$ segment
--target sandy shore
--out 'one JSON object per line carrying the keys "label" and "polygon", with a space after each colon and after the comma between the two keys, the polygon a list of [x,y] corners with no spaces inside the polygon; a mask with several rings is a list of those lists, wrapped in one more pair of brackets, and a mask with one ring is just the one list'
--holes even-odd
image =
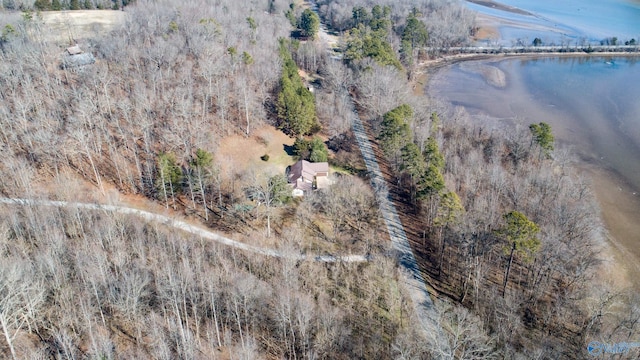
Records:
{"label": "sandy shore", "polygon": [[[601,217],[607,229],[607,246],[605,250],[613,257],[613,264],[604,263],[603,268],[608,274],[607,278],[621,286],[630,285],[635,289],[640,291],[640,246],[638,239],[640,232],[640,195],[634,195],[632,189],[611,172],[594,165],[579,164],[578,166],[588,175],[592,182],[592,186],[601,209]],[[603,254],[605,259],[607,254]]]}

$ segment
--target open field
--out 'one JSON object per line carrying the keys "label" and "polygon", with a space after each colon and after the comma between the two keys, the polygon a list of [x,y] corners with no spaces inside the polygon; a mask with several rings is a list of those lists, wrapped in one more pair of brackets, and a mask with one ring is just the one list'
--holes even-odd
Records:
{"label": "open field", "polygon": [[[246,172],[250,170],[254,172],[271,176],[278,174],[284,174],[287,166],[291,165],[296,161],[294,157],[288,155],[285,151],[285,146],[292,146],[295,140],[289,137],[283,133],[270,126],[265,126],[253,132],[251,136],[247,137],[242,135],[233,135],[226,137],[222,140],[216,155],[220,162],[222,167],[222,171],[226,173],[239,172]],[[260,157],[266,154],[270,156],[268,161],[263,161]]]}
{"label": "open field", "polygon": [[106,10],[75,10],[71,11],[49,11],[40,13],[44,22],[48,27],[46,32],[47,36],[47,40],[68,43],[73,43],[81,39],[107,32],[124,23],[126,14],[124,11]]}

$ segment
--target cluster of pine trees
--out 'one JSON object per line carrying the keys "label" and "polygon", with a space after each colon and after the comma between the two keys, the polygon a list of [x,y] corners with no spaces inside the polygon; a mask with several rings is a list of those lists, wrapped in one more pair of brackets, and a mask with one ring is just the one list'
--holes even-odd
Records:
{"label": "cluster of pine trees", "polygon": [[385,153],[391,160],[394,167],[401,174],[407,178],[406,186],[409,190],[411,201],[420,200],[442,193],[445,188],[444,179],[442,173],[445,165],[443,156],[436,141],[433,137],[428,137],[422,149],[412,141],[414,137],[410,125],[413,121],[413,110],[409,104],[403,104],[384,114],[378,138]]}
{"label": "cluster of pine trees", "polygon": [[402,51],[404,57],[409,55],[409,50],[416,50],[424,44],[431,47],[443,47],[465,45],[469,40],[469,36],[475,26],[475,15],[464,4],[439,1],[383,0],[374,3],[358,0],[319,0],[317,3],[320,16],[331,28],[341,32],[356,28],[361,24],[374,31],[385,27],[390,30],[389,35],[385,42],[389,43],[394,52]]}
{"label": "cluster of pine trees", "polygon": [[377,5],[372,8],[371,14],[363,7],[357,7],[353,9],[353,27],[348,31],[344,54],[345,59],[356,62],[367,58],[371,58],[381,65],[390,65],[401,69],[401,65],[388,39],[391,34],[392,27],[390,6],[382,7]]}
{"label": "cluster of pine trees", "polygon": [[[214,200],[212,195],[216,177],[219,171],[214,164],[212,154],[202,149],[197,149],[194,155],[188,163],[188,166],[183,169],[178,163],[174,153],[159,153],[157,161],[158,175],[156,180],[156,184],[158,191],[158,198],[165,202],[166,208],[169,208],[169,203],[175,210],[176,206],[176,198],[184,193],[191,199],[193,208],[197,208],[196,203],[200,204],[203,210],[205,220],[209,220],[209,212],[212,207]],[[220,189],[217,189],[218,194],[220,198]]]}
{"label": "cluster of pine trees", "polygon": [[282,74],[280,80],[280,90],[278,96],[277,103],[278,127],[290,136],[299,138],[313,133],[319,131],[319,125],[317,121],[314,95],[303,82],[298,72],[298,68],[292,57],[287,45],[288,45],[288,40],[280,39],[280,55],[283,61]]}

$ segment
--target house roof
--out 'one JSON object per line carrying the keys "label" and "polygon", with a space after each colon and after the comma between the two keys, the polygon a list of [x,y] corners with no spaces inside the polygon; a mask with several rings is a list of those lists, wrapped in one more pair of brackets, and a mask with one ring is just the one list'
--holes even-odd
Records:
{"label": "house roof", "polygon": [[82,53],[75,55],[68,55],[63,58],[61,66],[63,68],[74,68],[92,64],[95,63],[95,57],[90,53]]}
{"label": "house roof", "polygon": [[298,189],[304,191],[309,191],[313,190],[313,187],[311,182],[305,182],[302,178],[298,178],[293,185],[294,189]]}
{"label": "house roof", "polygon": [[83,52],[79,46],[79,45],[76,44],[76,45],[69,47],[65,50],[67,51],[69,55],[77,55],[83,53]]}
{"label": "house roof", "polygon": [[319,173],[324,173],[323,175],[328,175],[329,170],[329,166],[327,162],[312,163],[305,160],[301,160],[292,165],[289,171],[288,178],[288,183],[294,183],[298,182],[298,179],[304,179],[304,181],[312,182],[315,176]]}

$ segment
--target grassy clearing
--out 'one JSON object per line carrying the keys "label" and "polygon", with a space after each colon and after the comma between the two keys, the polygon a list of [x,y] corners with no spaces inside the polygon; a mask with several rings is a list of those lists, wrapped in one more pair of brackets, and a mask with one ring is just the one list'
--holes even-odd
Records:
{"label": "grassy clearing", "polygon": [[46,36],[48,41],[54,41],[60,43],[74,43],[81,39],[89,38],[110,31],[123,24],[127,13],[123,11],[107,10],[76,10],[68,11],[51,11],[41,12],[40,15],[47,26]]}
{"label": "grassy clearing", "polygon": [[[237,173],[246,173],[250,172],[268,175],[284,174],[287,166],[291,165],[296,161],[295,157],[288,155],[285,150],[285,146],[293,146],[294,140],[271,126],[266,126],[255,130],[249,138],[242,135],[234,135],[226,137],[222,140],[216,153],[218,159],[222,166],[227,167],[223,171],[227,170]],[[265,154],[269,156],[269,160],[265,161],[260,158]]]}

